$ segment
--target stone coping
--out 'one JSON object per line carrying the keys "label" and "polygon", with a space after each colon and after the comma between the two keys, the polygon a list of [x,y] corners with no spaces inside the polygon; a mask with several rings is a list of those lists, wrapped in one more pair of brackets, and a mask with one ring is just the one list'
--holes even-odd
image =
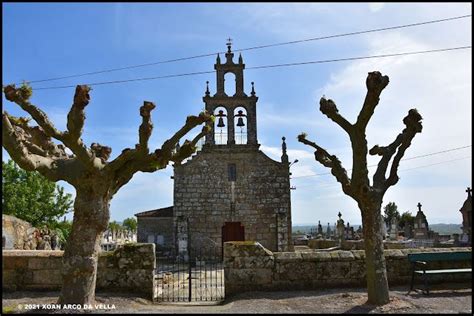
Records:
{"label": "stone coping", "polygon": [[15,257],[19,256],[24,257],[62,257],[65,251],[61,250],[2,250],[2,256]]}

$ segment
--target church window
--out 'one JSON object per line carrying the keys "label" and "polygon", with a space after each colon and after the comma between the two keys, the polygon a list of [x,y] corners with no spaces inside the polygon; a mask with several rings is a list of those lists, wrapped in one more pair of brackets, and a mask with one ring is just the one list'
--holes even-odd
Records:
{"label": "church window", "polygon": [[229,181],[236,181],[236,164],[228,164],[228,177]]}

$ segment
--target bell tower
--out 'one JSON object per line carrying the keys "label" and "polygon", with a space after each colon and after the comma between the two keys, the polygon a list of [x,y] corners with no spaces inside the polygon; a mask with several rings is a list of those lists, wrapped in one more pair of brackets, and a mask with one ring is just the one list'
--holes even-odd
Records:
{"label": "bell tower", "polygon": [[[254,84],[252,81],[252,89],[249,97],[244,90],[244,82],[243,71],[246,67],[240,54],[236,64],[233,60],[234,54],[231,49],[232,41],[229,37],[227,44],[227,51],[225,55],[225,63],[221,62],[220,56],[218,53],[214,67],[216,71],[216,92],[212,97],[209,90],[208,81],[207,83],[205,95],[203,99],[206,111],[215,115],[216,121],[210,133],[206,135],[205,147],[222,146],[231,146],[235,145],[258,149],[256,118],[256,105],[258,98],[255,94]],[[225,77],[229,72],[235,76],[235,87],[235,94],[231,95],[230,91],[225,91]]]}

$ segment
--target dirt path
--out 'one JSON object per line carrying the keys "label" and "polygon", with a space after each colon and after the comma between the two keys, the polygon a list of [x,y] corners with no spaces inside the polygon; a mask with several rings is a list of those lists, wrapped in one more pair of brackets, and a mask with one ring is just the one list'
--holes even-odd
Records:
{"label": "dirt path", "polygon": [[[195,305],[167,305],[157,304],[147,300],[130,296],[111,293],[97,293],[97,303],[102,305],[93,313],[166,313],[205,313],[209,314],[222,313],[468,313],[472,312],[472,289],[455,285],[450,285],[448,290],[435,290],[428,296],[418,293],[413,293],[406,295],[406,287],[394,287],[391,291],[391,303],[380,307],[376,307],[364,304],[367,297],[364,289],[334,289],[318,291],[270,292],[252,292],[239,294],[226,299],[223,304],[211,306]],[[59,292],[16,292],[14,293],[3,293],[2,304],[9,311],[25,313],[26,304],[55,304]],[[38,312],[63,313],[66,311],[52,310],[35,310],[27,311],[32,314]],[[71,313],[76,311],[70,309]]]}

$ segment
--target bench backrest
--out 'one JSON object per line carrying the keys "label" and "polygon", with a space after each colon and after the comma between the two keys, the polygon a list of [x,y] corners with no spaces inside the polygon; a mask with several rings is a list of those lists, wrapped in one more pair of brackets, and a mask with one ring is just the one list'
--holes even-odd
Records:
{"label": "bench backrest", "polygon": [[472,251],[466,251],[464,252],[447,252],[425,253],[420,253],[408,254],[408,259],[410,262],[419,261],[423,261],[427,262],[432,261],[453,261],[472,260]]}

